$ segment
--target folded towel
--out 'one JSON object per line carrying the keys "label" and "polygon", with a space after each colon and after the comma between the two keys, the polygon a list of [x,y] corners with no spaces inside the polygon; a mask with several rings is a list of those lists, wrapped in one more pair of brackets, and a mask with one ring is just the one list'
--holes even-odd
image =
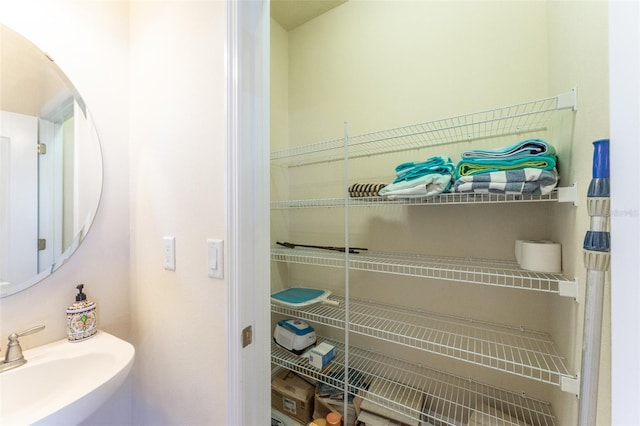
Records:
{"label": "folded towel", "polygon": [[379,195],[385,197],[392,199],[405,198],[422,198],[438,194],[446,191],[450,188],[453,177],[455,166],[448,156],[435,156],[421,162],[408,162],[400,164],[395,168],[396,174],[396,178],[392,184],[386,186],[379,191]]}
{"label": "folded towel", "polygon": [[384,183],[378,183],[362,184],[356,183],[348,187],[348,192],[350,197],[373,197],[378,196],[379,191],[387,185]]}
{"label": "folded towel", "polygon": [[455,192],[490,193],[498,193],[515,195],[520,194],[545,195],[552,191],[556,187],[558,180],[556,169],[546,170],[535,168],[524,168],[526,169],[480,173],[461,177],[454,182],[453,190]]}
{"label": "folded towel", "polygon": [[450,158],[446,156],[434,156],[422,162],[408,162],[400,164],[395,168],[396,174],[396,178],[393,183],[413,180],[429,174],[452,174],[455,167]]}
{"label": "folded towel", "polygon": [[529,168],[543,169],[549,171],[555,169],[556,165],[556,158],[551,156],[530,156],[514,159],[464,159],[459,162],[456,168],[456,177],[468,176],[480,173],[514,170]]}
{"label": "folded towel", "polygon": [[391,199],[422,198],[432,196],[445,192],[450,188],[452,180],[452,174],[430,174],[408,181],[403,181],[391,184],[386,186],[379,191],[379,195]]}
{"label": "folded towel", "polygon": [[530,138],[518,142],[514,144],[500,149],[488,150],[478,149],[465,152],[461,155],[462,159],[481,159],[485,158],[494,159],[517,159],[532,156],[556,156],[555,148],[544,140],[537,138]]}
{"label": "folded towel", "polygon": [[556,151],[554,147],[542,139],[536,138],[529,138],[499,149],[490,150],[478,149],[465,152],[461,154],[461,160],[456,167],[456,177],[469,176],[478,173],[482,173],[521,169],[528,168],[537,168],[550,171],[556,168]]}

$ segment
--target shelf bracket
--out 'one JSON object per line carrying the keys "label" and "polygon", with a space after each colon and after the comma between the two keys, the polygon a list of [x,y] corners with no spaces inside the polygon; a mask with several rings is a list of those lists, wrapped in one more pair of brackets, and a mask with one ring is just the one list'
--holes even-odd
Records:
{"label": "shelf bracket", "polygon": [[560,386],[562,391],[565,392],[574,394],[579,397],[580,391],[580,380],[577,374],[575,377],[568,377],[564,376],[560,378]]}
{"label": "shelf bracket", "polygon": [[574,87],[570,92],[562,94],[557,96],[557,109],[565,109],[570,108],[574,111],[577,111],[577,87]]}
{"label": "shelf bracket", "polygon": [[572,202],[574,206],[577,206],[577,196],[578,192],[577,187],[577,183],[575,183],[569,187],[561,187],[557,188],[557,202]]}
{"label": "shelf bracket", "polygon": [[571,281],[558,281],[559,295],[565,297],[570,297],[577,301],[578,295],[578,279],[576,278]]}

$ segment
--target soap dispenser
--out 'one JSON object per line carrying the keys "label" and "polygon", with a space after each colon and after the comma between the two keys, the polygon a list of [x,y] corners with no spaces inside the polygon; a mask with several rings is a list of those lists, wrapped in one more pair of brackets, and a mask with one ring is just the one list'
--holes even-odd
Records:
{"label": "soap dispenser", "polygon": [[80,291],[76,296],[76,301],[67,310],[67,324],[68,340],[71,342],[76,342],[84,340],[96,334],[97,330],[97,325],[96,306],[94,302],[87,300],[83,290],[84,284],[79,284],[76,288]]}

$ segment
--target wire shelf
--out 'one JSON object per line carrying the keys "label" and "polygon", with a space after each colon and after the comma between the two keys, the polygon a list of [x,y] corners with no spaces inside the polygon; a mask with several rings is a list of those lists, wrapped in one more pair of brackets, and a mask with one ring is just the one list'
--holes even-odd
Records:
{"label": "wire shelf", "polygon": [[[462,318],[399,307],[351,298],[349,302],[349,330],[355,333],[394,343],[505,372],[531,379],[560,386],[561,377],[572,377],[564,363],[564,358],[558,354],[555,344],[547,333],[525,330],[521,328],[504,326]],[[272,312],[324,324],[341,329],[345,328],[345,301],[343,297],[331,296],[332,300],[340,303],[340,308],[319,304],[300,309],[294,309],[272,304]]]}
{"label": "wire shelf", "polygon": [[[349,377],[348,392],[354,395],[358,394],[372,403],[419,421],[435,421],[450,425],[466,425],[471,415],[475,412],[492,420],[490,424],[516,424],[513,420],[525,421],[532,425],[555,425],[555,420],[549,403],[467,379],[417,365],[359,348],[349,346]],[[295,372],[301,375],[341,389],[345,389],[345,346],[341,343],[320,338],[317,342],[326,341],[335,346],[336,356],[333,361],[322,370],[311,367],[306,358],[295,355],[273,343],[271,361],[275,364]]]}
{"label": "wire shelf", "polygon": [[[569,108],[575,109],[575,91],[548,98],[500,108],[417,124],[348,137],[348,158],[354,158],[431,147],[460,142],[537,131],[545,129],[554,111]],[[340,138],[323,142],[272,152],[271,160],[292,166],[297,166],[344,159],[344,139]]]}
{"label": "wire shelf", "polygon": [[[534,272],[521,269],[516,262],[506,261],[407,254],[362,251],[349,256],[349,269],[460,282],[505,287],[560,294],[561,283],[568,282],[567,278],[559,274]],[[345,253],[322,250],[297,248],[293,249],[273,247],[270,255],[273,261],[340,268],[345,268]]]}
{"label": "wire shelf", "polygon": [[[506,194],[488,193],[484,194],[476,193],[445,193],[425,198],[415,199],[390,199],[383,197],[350,197],[348,203],[349,207],[373,207],[394,205],[409,206],[419,206],[448,204],[446,205],[469,204],[538,202],[558,201],[558,189],[555,189],[547,195],[517,194]],[[328,198],[326,199],[289,200],[271,201],[271,209],[277,209],[313,208],[324,207],[345,207],[345,198]]]}

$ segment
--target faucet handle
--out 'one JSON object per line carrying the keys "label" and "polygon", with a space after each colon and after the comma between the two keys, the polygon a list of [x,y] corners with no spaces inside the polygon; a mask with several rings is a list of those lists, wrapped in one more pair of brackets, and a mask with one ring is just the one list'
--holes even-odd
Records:
{"label": "faucet handle", "polygon": [[41,331],[45,328],[45,325],[38,325],[25,330],[18,333],[11,333],[8,337],[9,342],[7,346],[7,350],[5,356],[5,363],[20,361],[24,360],[22,349],[18,340],[18,338],[27,335],[35,333]]}
{"label": "faucet handle", "polygon": [[45,329],[45,325],[39,325],[27,329],[17,333],[12,333],[9,337],[10,340],[13,337],[15,339],[41,331]]}

